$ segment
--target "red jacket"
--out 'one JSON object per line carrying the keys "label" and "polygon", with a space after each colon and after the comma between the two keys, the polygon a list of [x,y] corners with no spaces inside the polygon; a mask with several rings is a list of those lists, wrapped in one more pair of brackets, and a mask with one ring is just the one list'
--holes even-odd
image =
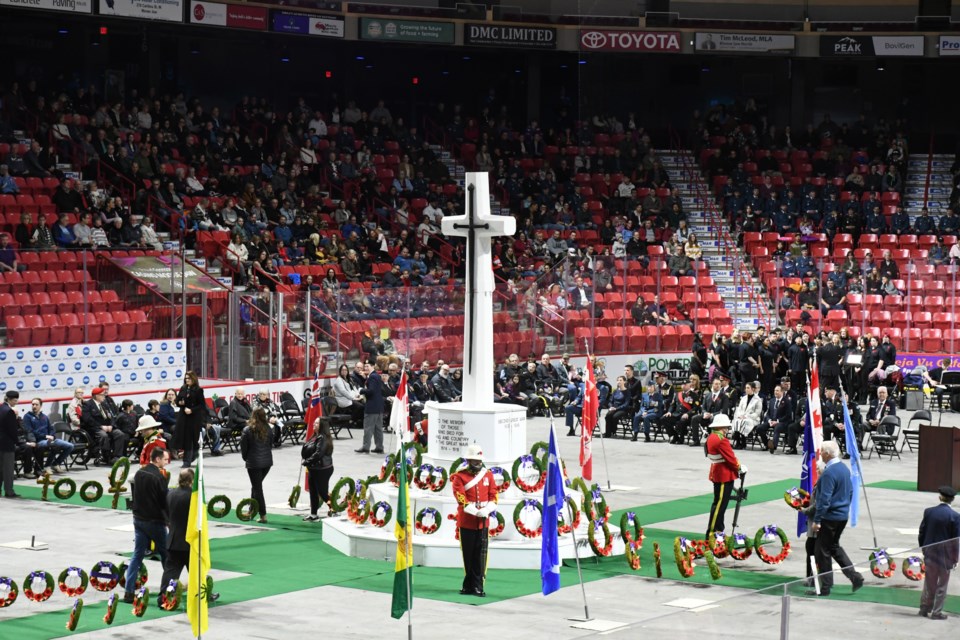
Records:
{"label": "red jacket", "polygon": [[728,439],[719,433],[713,431],[706,440],[707,456],[711,463],[709,481],[720,483],[730,482],[736,480],[739,474],[739,463]]}
{"label": "red jacket", "polygon": [[457,527],[471,529],[484,529],[487,525],[487,519],[474,516],[464,511],[464,506],[470,504],[486,506],[488,502],[496,503],[498,499],[498,494],[494,477],[487,468],[483,468],[481,478],[478,483],[468,489],[466,487],[476,478],[475,474],[468,469],[463,470],[455,474],[451,478],[453,493],[458,505],[457,518]]}

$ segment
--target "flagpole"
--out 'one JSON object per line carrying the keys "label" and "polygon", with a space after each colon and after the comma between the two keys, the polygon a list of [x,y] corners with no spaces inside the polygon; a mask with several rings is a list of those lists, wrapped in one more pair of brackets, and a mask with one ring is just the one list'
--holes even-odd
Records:
{"label": "flagpole", "polygon": [[[197,497],[197,521],[195,525],[199,534],[197,541],[197,550],[198,558],[196,574],[197,586],[197,640],[202,640],[202,625],[203,613],[202,611],[203,585],[201,581],[202,551],[203,546],[201,542],[202,538],[202,517],[200,509],[205,508],[200,502],[205,496],[201,495]],[[205,429],[201,427],[199,439],[198,452],[198,486],[201,492],[203,491],[203,456],[202,449]]]}
{"label": "flagpole", "polygon": [[[605,449],[604,439],[606,439],[605,430],[601,434],[600,441],[605,471],[605,475],[607,475],[607,491],[613,491],[611,484],[608,464]],[[587,361],[588,367],[593,367],[592,359],[590,355],[587,340],[588,339],[584,338],[585,348],[587,351]],[[597,413],[597,422],[595,426],[599,426],[599,419],[600,409],[599,402],[596,409]],[[581,417],[581,425],[582,423],[582,415]],[[552,411],[551,413],[551,420],[552,418]]]}
{"label": "flagpole", "polygon": [[[578,575],[581,589],[584,607],[584,621],[591,621],[588,605],[579,554],[574,524],[574,515],[573,508],[568,501],[567,505],[571,526],[571,531]],[[550,424],[551,435],[557,450],[558,464],[561,458],[559,451],[559,442],[556,437],[554,421],[551,414]],[[560,465],[561,475],[563,472],[563,464]]]}
{"label": "flagpole", "polygon": [[[873,550],[879,549],[874,522],[866,489],[866,485],[860,461],[860,455],[858,455],[854,461],[860,476],[860,485],[871,525],[873,541]],[[848,408],[842,382],[838,381],[841,395],[841,399],[845,411],[849,416],[849,408]],[[845,434],[845,438],[853,437],[856,441],[856,446],[859,453],[860,443],[854,430],[854,434]]]}
{"label": "flagpole", "polygon": [[[407,516],[411,511],[409,501],[410,497],[408,492],[405,518],[404,545],[404,552],[407,557],[406,583],[407,595],[408,640],[413,640],[412,609],[412,571],[413,561],[412,536],[412,527]],[[405,407],[406,429],[410,433],[409,386],[409,379],[402,370],[401,377],[404,387],[403,392]],[[401,434],[400,441],[401,463],[405,469],[406,462],[403,450],[403,437]],[[404,361],[409,362],[408,356]]]}

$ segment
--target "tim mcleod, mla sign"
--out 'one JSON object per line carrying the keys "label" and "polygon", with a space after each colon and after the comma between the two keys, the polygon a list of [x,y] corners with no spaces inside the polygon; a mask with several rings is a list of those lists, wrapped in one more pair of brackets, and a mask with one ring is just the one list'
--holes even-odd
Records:
{"label": "tim mcleod, mla sign", "polygon": [[667,32],[661,31],[600,30],[593,29],[580,31],[580,44],[581,50],[601,51],[638,51],[661,52],[681,52],[681,33],[674,31]]}
{"label": "tim mcleod, mla sign", "polygon": [[485,24],[477,24],[467,23],[464,28],[464,43],[470,45],[480,45],[487,46],[529,48],[556,49],[556,29],[552,28],[525,27],[519,26],[500,26]]}
{"label": "tim mcleod, mla sign", "polygon": [[362,40],[385,40],[403,42],[454,44],[454,23],[450,22],[417,21],[403,20],[388,20],[376,18],[362,18],[361,23],[360,35]]}
{"label": "tim mcleod, mla sign", "polygon": [[795,35],[741,33],[726,33],[722,32],[708,33],[699,33],[695,33],[695,47],[697,51],[718,52],[771,53],[793,53],[795,49]]}

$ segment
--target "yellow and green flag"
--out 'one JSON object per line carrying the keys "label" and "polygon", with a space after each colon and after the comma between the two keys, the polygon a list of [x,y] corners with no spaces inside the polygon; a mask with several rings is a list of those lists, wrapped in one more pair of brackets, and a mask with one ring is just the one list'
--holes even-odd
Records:
{"label": "yellow and green flag", "polygon": [[395,535],[397,542],[396,561],[391,613],[393,618],[400,619],[412,606],[413,532],[406,463],[403,444],[404,435],[408,433],[407,379],[405,371],[401,377],[392,410],[390,423],[399,437],[399,451],[397,455],[399,466],[398,474],[399,484],[397,507],[397,515],[395,521]]}
{"label": "yellow and green flag", "polygon": [[203,469],[203,456],[201,448],[198,460],[197,471],[194,480],[185,539],[190,545],[189,576],[187,610],[194,637],[206,633],[208,626],[208,611],[207,576],[211,565],[210,558],[206,502],[204,492]]}

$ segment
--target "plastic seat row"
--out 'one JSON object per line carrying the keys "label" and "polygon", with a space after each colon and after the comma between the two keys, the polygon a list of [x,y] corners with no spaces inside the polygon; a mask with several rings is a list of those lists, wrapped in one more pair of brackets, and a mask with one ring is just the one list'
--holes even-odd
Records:
{"label": "plastic seat row", "polygon": [[37,315],[63,313],[94,313],[106,311],[124,311],[124,304],[114,290],[99,291],[94,289],[88,292],[86,298],[81,291],[69,291],[0,293],[0,317],[16,315]]}
{"label": "plastic seat row", "polygon": [[7,347],[35,347],[47,345],[76,344],[140,340],[150,339],[153,334],[153,327],[143,310],[135,310],[130,312],[121,311],[115,312],[102,311],[90,314],[63,313],[37,314],[18,316],[7,315],[6,319],[7,331]]}
{"label": "plastic seat row", "polygon": [[0,293],[20,293],[42,291],[52,292],[59,291],[82,291],[85,283],[89,291],[94,289],[97,285],[87,271],[77,270],[6,272],[0,275]]}

